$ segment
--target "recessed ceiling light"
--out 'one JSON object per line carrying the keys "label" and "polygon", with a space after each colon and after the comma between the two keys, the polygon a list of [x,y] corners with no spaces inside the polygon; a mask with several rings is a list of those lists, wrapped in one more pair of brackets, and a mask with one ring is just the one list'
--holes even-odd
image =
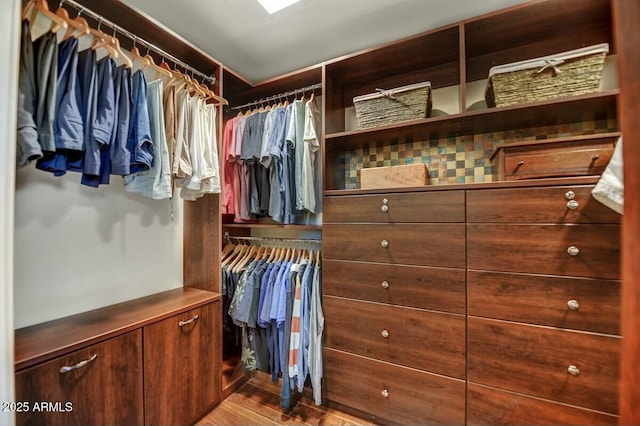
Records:
{"label": "recessed ceiling light", "polygon": [[298,2],[300,0],[257,0],[266,11],[270,14],[277,12],[293,4]]}

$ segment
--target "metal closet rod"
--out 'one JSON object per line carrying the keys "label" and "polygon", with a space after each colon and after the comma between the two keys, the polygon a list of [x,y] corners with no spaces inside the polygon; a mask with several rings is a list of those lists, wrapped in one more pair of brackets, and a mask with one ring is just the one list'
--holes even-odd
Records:
{"label": "metal closet rod", "polygon": [[293,243],[316,244],[320,244],[323,242],[321,240],[313,239],[293,239],[287,238],[265,237],[256,237],[232,236],[226,231],[224,236],[227,241],[233,240],[246,241],[271,242]]}
{"label": "metal closet rod", "polygon": [[270,102],[271,101],[280,99],[285,98],[289,96],[316,90],[322,88],[322,83],[317,83],[312,85],[275,95],[262,99],[253,101],[239,106],[229,107],[230,110],[244,109],[245,108]]}
{"label": "metal closet rod", "polygon": [[97,21],[101,25],[105,25],[110,27],[116,32],[128,37],[134,44],[139,43],[144,46],[149,50],[151,50],[173,63],[179,65],[187,71],[209,81],[214,84],[216,80],[215,76],[208,75],[201,72],[151,43],[141,38],[127,30],[108,20],[102,16],[73,0],[61,0],[59,7],[66,4],[78,10],[78,16],[82,15],[86,15]]}

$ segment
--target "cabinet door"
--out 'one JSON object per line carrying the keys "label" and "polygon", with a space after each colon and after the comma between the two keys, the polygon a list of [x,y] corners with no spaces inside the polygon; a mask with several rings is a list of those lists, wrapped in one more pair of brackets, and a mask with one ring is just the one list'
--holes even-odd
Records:
{"label": "cabinet door", "polygon": [[144,377],[145,425],[165,425],[192,424],[200,418],[219,401],[221,393],[221,328],[218,320],[221,316],[220,302],[215,302],[144,327],[143,331],[144,341]]}
{"label": "cabinet door", "polygon": [[139,329],[42,364],[17,372],[16,377],[16,401],[20,401],[25,412],[16,413],[16,425],[126,425],[143,424],[142,343],[142,335]]}

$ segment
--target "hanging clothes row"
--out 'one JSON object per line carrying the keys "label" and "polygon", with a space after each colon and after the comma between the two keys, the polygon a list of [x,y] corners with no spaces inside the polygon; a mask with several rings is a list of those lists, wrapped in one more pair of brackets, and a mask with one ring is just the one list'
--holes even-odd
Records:
{"label": "hanging clothes row", "polygon": [[181,198],[192,200],[211,192],[221,192],[216,133],[216,103],[222,99],[176,70],[171,70],[165,62],[157,66],[150,55],[142,56],[135,45],[129,55],[122,50],[116,35],[110,36],[99,30],[103,20],[99,20],[98,29],[91,28],[79,14],[73,20],[62,7],[52,14],[44,0],[32,0],[24,7],[21,46],[21,63],[19,81],[17,166],[23,167],[35,160],[37,168],[59,177],[70,171],[82,173],[81,184],[94,187],[110,183],[110,175],[124,176],[125,191],[136,192],[154,199],[172,198],[174,186],[182,187]]}
{"label": "hanging clothes row", "polygon": [[222,253],[221,276],[224,312],[224,341],[227,347],[232,346],[241,347],[242,353],[241,361],[245,369],[269,372],[275,383],[282,376],[281,407],[289,407],[293,388],[302,393],[306,379],[310,377],[315,403],[321,405],[322,351],[322,337],[324,322],[321,299],[321,255],[318,240],[286,240],[244,237],[230,237],[239,240],[240,244],[227,243]]}
{"label": "hanging clothes row", "polygon": [[288,99],[275,104],[247,110],[226,122],[223,141],[223,155],[225,175],[222,206],[224,214],[234,214],[234,222],[250,222],[262,217],[269,217],[278,223],[291,224],[306,216],[322,213],[322,158],[320,138],[320,115],[313,92],[309,99],[295,99],[290,103]]}

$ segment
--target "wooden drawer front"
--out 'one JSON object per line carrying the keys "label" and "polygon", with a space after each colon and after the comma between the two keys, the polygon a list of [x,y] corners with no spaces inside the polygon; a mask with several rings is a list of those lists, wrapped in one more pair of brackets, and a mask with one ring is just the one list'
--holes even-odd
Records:
{"label": "wooden drawer front", "polygon": [[325,346],[359,354],[365,356],[458,378],[464,378],[465,366],[465,316],[440,313],[337,298],[328,296],[324,298],[323,308],[325,317]]}
{"label": "wooden drawer front", "polygon": [[[323,383],[328,399],[400,424],[463,424],[465,420],[465,385],[464,381],[444,377],[326,348],[324,352],[325,367]],[[387,397],[382,396],[385,389]]]}
{"label": "wooden drawer front", "polygon": [[348,196],[328,197],[324,198],[323,213],[323,223],[363,222],[386,223],[409,222],[413,223],[426,222],[465,222],[465,208],[464,191],[434,191],[430,192]]}
{"label": "wooden drawer front", "polygon": [[[17,372],[15,385],[16,401],[28,401],[30,406],[27,412],[16,413],[16,425],[126,425],[143,424],[143,397],[142,334],[139,329],[42,364]],[[59,370],[64,366],[75,366],[82,361],[90,359],[96,354],[96,359],[63,374]],[[44,402],[56,404],[52,407],[35,406]]]}
{"label": "wooden drawer front", "polygon": [[613,152],[614,146],[613,142],[608,142],[595,141],[588,144],[584,142],[577,144],[559,144],[553,147],[549,146],[542,149],[507,149],[504,154],[505,174],[506,180],[526,179],[532,178],[568,176],[595,175],[600,174],[607,165]]}
{"label": "wooden drawer front", "polygon": [[[620,223],[622,217],[590,196],[593,185],[583,186],[545,187],[533,188],[499,189],[467,191],[467,221],[485,223],[489,222],[506,223]],[[572,200],[571,207],[568,205]]]}
{"label": "wooden drawer front", "polygon": [[[399,224],[361,225],[348,224],[350,225],[327,224],[323,226],[323,253],[326,258],[414,265],[452,267],[465,268],[465,224],[421,224],[403,225]],[[387,247],[383,247],[384,241],[388,243]]]}
{"label": "wooden drawer front", "polygon": [[468,292],[468,315],[478,316],[565,328],[620,335],[620,281],[584,278],[567,278],[551,276],[503,273],[469,270],[467,274]]}
{"label": "wooden drawer front", "polygon": [[163,425],[192,424],[200,418],[219,401],[221,390],[221,377],[215,367],[217,360],[220,356],[220,343],[217,337],[220,327],[221,310],[220,301],[209,304],[144,327],[145,399],[145,425]]}
{"label": "wooden drawer front", "polygon": [[618,416],[597,412],[512,393],[471,383],[467,384],[467,425],[525,425],[529,424],[546,425],[585,425],[592,424],[603,425],[608,424],[612,425],[617,424]]}
{"label": "wooden drawer front", "polygon": [[[575,276],[612,279],[620,279],[620,226],[607,224],[599,225],[522,225],[500,224],[467,224],[467,263],[469,269],[474,269]],[[579,252],[575,257],[567,253],[571,246],[578,248]]]}
{"label": "wooden drawer front", "polygon": [[[594,334],[469,317],[468,322],[468,380],[512,391],[615,414],[617,410],[618,393],[617,389],[621,338]],[[580,370],[576,376],[569,373],[570,365]]]}
{"label": "wooden drawer front", "polygon": [[414,266],[400,266],[384,264],[330,260],[326,259],[323,264],[323,290],[325,295],[329,295],[362,300],[463,314],[465,313],[465,271],[461,269],[438,268]]}

